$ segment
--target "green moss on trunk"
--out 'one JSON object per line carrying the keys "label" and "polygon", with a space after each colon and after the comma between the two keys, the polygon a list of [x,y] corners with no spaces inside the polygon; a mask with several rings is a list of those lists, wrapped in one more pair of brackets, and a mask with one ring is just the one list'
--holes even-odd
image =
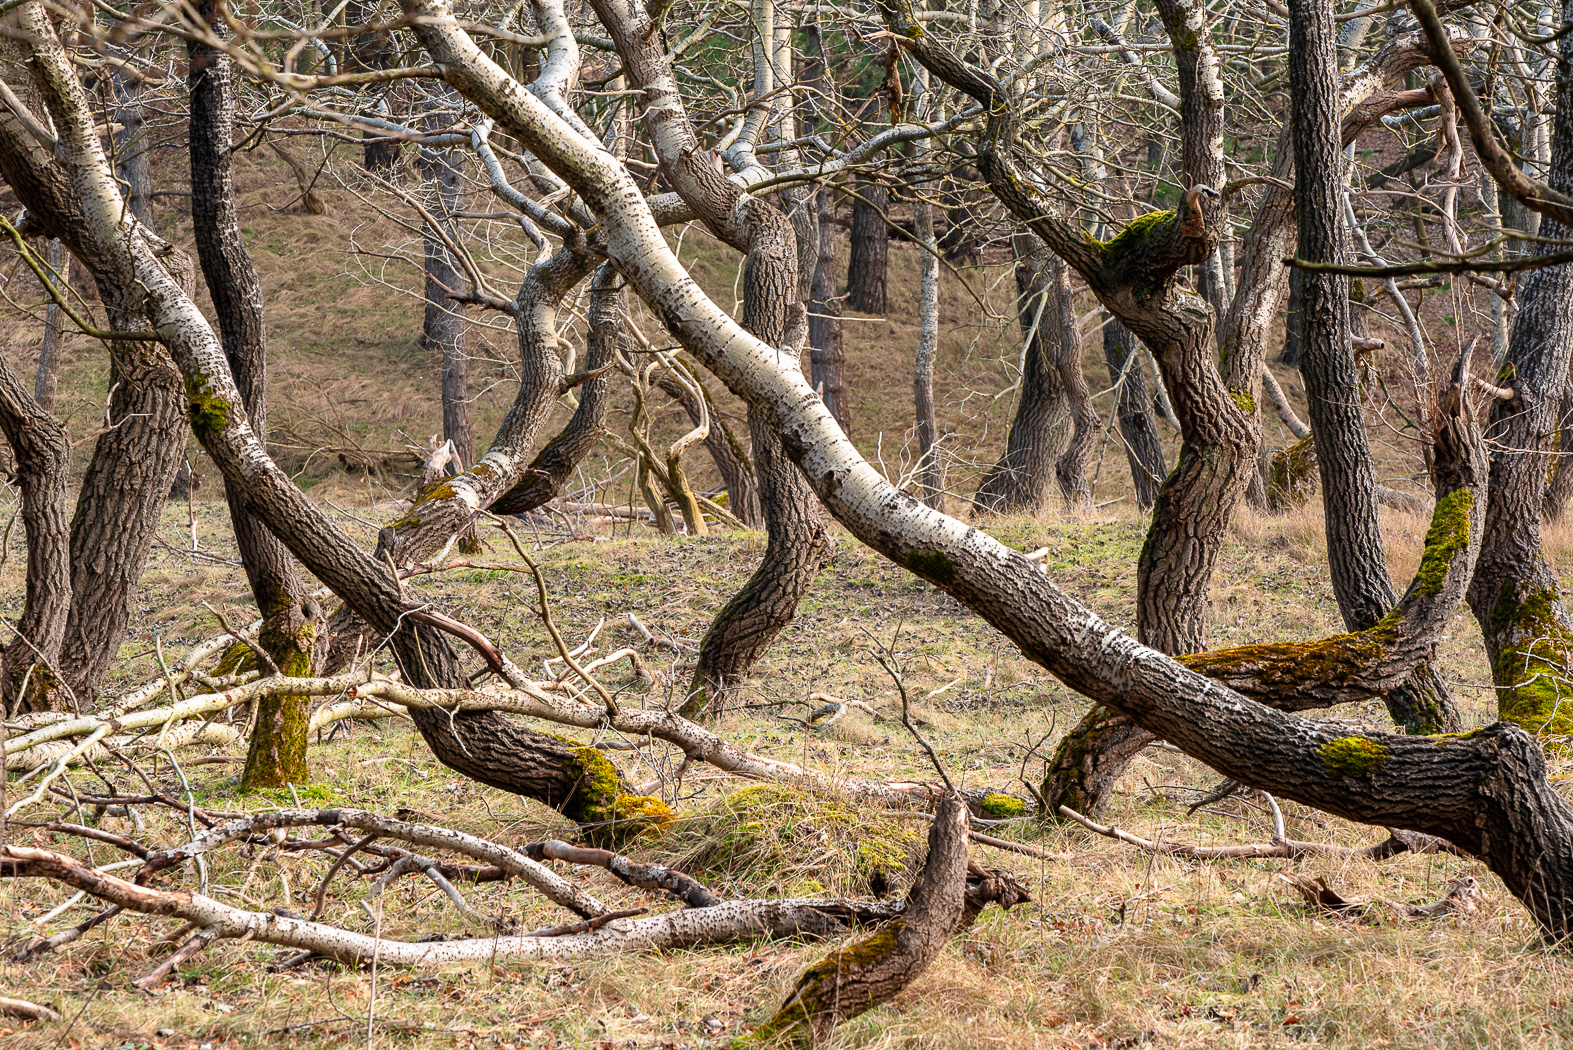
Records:
{"label": "green moss on trunk", "polygon": [[1505,585],[1491,613],[1490,624],[1496,651],[1492,663],[1493,680],[1497,688],[1499,718],[1516,723],[1531,733],[1557,735],[1573,733],[1573,683],[1568,672],[1569,657],[1573,650],[1573,638],[1557,616],[1560,597],[1553,589],[1531,586],[1521,592],[1515,584]]}
{"label": "green moss on trunk", "polygon": [[674,812],[658,797],[634,795],[624,791],[622,779],[616,767],[596,748],[565,740],[572,751],[578,768],[578,779],[573,793],[561,809],[565,815],[584,826],[587,840],[605,848],[620,847],[644,832],[666,826],[674,819]]}
{"label": "green moss on trunk", "polygon": [[1420,593],[1434,595],[1441,592],[1449,569],[1455,557],[1468,546],[1470,535],[1470,514],[1475,505],[1473,495],[1467,489],[1458,489],[1438,501],[1426,536],[1424,552],[1417,578]]}
{"label": "green moss on trunk", "polygon": [[[306,759],[310,697],[284,695],[257,698],[256,720],[240,785],[242,792],[308,782],[310,777]],[[271,656],[282,674],[288,677],[308,677],[312,672],[312,650],[318,631],[313,621],[300,622],[300,612],[287,607],[284,612],[274,615],[264,629],[258,642]]]}
{"label": "green moss on trunk", "polygon": [[1389,750],[1384,744],[1366,738],[1350,736],[1338,739],[1322,746],[1318,751],[1328,775],[1349,778],[1364,776],[1380,768],[1389,759]]}

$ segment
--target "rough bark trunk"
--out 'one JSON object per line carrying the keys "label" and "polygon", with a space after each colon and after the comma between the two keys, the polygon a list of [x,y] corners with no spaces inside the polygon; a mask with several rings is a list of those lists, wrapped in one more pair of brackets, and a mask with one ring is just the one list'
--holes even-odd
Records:
{"label": "rough bark trunk", "polygon": [[1118,384],[1118,425],[1133,479],[1137,506],[1144,511],[1149,510],[1155,502],[1157,491],[1168,471],[1136,339],[1118,318],[1108,317],[1105,321],[1103,332],[1104,353],[1112,382]]}
{"label": "rough bark trunk", "polygon": [[[69,689],[81,704],[91,703],[116,657],[127,630],[132,598],[176,472],[181,464],[185,433],[179,377],[161,348],[153,344],[111,342],[109,417],[116,427],[99,437],[83,477],[71,529],[72,608],[58,668]],[[109,290],[99,281],[111,329],[128,330],[141,327],[142,311],[135,307],[141,296],[123,289]]]}
{"label": "rough bark trunk", "polygon": [[[1500,444],[1492,454],[1490,500],[1481,555],[1468,599],[1483,634],[1497,692],[1498,716],[1536,734],[1573,733],[1573,687],[1567,670],[1573,655],[1573,618],[1560,591],[1558,576],[1543,551],[1540,521],[1547,479],[1547,454],[1556,449],[1561,399],[1573,349],[1573,264],[1530,270],[1519,281],[1520,306],[1497,382],[1516,391],[1514,400],[1493,402],[1489,430]],[[1573,35],[1560,41],[1549,181],[1556,190],[1573,193]],[[1539,235],[1552,241],[1573,236],[1573,230],[1545,216]],[[1573,22],[1573,1],[1562,4],[1562,23]],[[1533,246],[1538,254],[1556,249],[1544,241]]]}
{"label": "rough bark trunk", "polygon": [[[188,43],[190,106],[189,137],[193,230],[198,257],[214,308],[223,348],[258,446],[267,448],[267,341],[261,282],[243,241],[234,198],[232,159],[236,88],[230,61],[222,52],[195,41]],[[298,677],[311,674],[313,646],[320,609],[308,597],[288,550],[246,506],[243,492],[226,480],[225,492],[237,545],[264,626],[258,640],[283,674]],[[245,790],[305,782],[308,697],[280,696],[258,699],[254,731],[240,783]],[[217,32],[225,32],[221,6],[214,0],[203,0],[196,12]]]}
{"label": "rough bark trunk", "polygon": [[1302,317],[1301,284],[1304,272],[1295,269],[1289,276],[1289,289],[1285,317],[1285,337],[1279,360],[1282,364],[1299,369],[1301,363],[1302,345]]}
{"label": "rough bark trunk", "polygon": [[[579,140],[547,107],[496,67],[452,21],[446,0],[405,0],[417,34],[451,82],[573,186],[606,222],[608,250],[642,298],[656,307],[678,342],[771,420],[825,504],[864,541],[973,608],[1019,645],[1027,656],[1094,701],[1115,704],[1146,727],[1234,779],[1355,820],[1437,834],[1482,857],[1526,905],[1549,938],[1560,940],[1573,932],[1573,810],[1547,782],[1544,759],[1518,727],[1497,725],[1439,748],[1434,740],[1368,734],[1312,723],[1260,706],[1133,641],[1069,598],[1035,565],[981,532],[898,494],[850,445],[802,376],[777,363],[777,350],[751,337],[699,290],[666,245],[630,173]],[[934,73],[963,87],[987,107],[995,130],[1012,116],[997,82],[927,40],[913,19],[887,6],[886,24]],[[1147,261],[1195,262],[1185,229],[1196,216],[1183,214],[1148,241]],[[1101,272],[1077,246],[1077,232],[1038,214],[1033,223],[1063,238],[1066,255]],[[1164,341],[1165,328],[1130,311],[1131,301],[1110,297],[1139,322],[1130,326],[1149,346]],[[999,179],[995,192],[1014,208],[1024,206],[1026,180]],[[984,166],[1001,175],[1011,170],[1008,155],[984,156]]]}
{"label": "rough bark trunk", "polygon": [[[428,352],[437,351],[441,364],[441,392],[444,438],[452,442],[462,465],[468,466],[474,460],[474,439],[470,421],[466,324],[461,308],[447,297],[464,289],[464,280],[451,253],[432,230],[424,239],[424,310],[422,345]],[[458,210],[461,179],[458,153],[454,150],[422,146],[418,152],[425,208],[443,225],[449,237],[457,235],[451,215]]]}
{"label": "rough bark trunk", "polygon": [[29,395],[19,376],[0,357],[0,426],[12,448],[27,554],[24,610],[0,661],[0,710],[9,715],[56,708],[62,699],[55,672],[71,606],[71,572],[68,496],[70,446],[64,426]]}
{"label": "rough bark trunk", "polygon": [[983,480],[973,500],[980,509],[997,513],[1038,510],[1046,503],[1055,462],[1066,439],[1066,394],[1055,360],[1050,309],[1050,258],[1040,240],[1031,234],[1020,234],[1012,240],[1017,259],[1015,269],[1018,320],[1025,344],[1019,398],[1003,455]]}
{"label": "rough bark trunk", "polygon": [[857,184],[853,197],[850,242],[851,247],[844,305],[849,309],[871,314],[886,313],[889,234],[886,219],[890,201],[888,189],[876,181]]}
{"label": "rough bark trunk", "polygon": [[[1322,492],[1330,577],[1345,625],[1351,630],[1370,628],[1386,615],[1397,600],[1387,569],[1379,519],[1375,469],[1364,418],[1364,396],[1351,342],[1350,281],[1342,275],[1302,270],[1300,278],[1300,369],[1305,385]],[[1290,85],[1294,108],[1291,130],[1296,176],[1294,197],[1298,231],[1297,257],[1312,262],[1346,263],[1349,252],[1341,202],[1344,182],[1337,75],[1336,25],[1329,0],[1293,0],[1290,19],[1290,47],[1301,59],[1290,66]],[[1384,699],[1395,722],[1416,734],[1455,731],[1461,720],[1439,675],[1428,669]]]}

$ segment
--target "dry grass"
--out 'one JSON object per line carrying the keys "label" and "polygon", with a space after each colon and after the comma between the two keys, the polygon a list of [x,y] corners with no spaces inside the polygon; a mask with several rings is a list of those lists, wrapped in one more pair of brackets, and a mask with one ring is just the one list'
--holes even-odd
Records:
{"label": "dry grass", "polygon": [[[847,1047],[1553,1046],[1573,1042],[1569,959],[1537,949],[1525,913],[1480,866],[1448,857],[1401,857],[1380,866],[1346,861],[1195,863],[1150,858],[1082,831],[1019,826],[1007,832],[1074,857],[1054,864],[979,848],[983,861],[1008,868],[1031,885],[1037,903],[1007,915],[991,911],[893,1004],[849,1024],[834,1041]],[[66,1023],[25,1026],[0,1018],[5,1047],[474,1046],[718,1046],[766,1015],[820,946],[785,943],[601,960],[591,964],[378,974],[322,968],[271,976],[274,948],[217,944],[154,998],[127,989],[166,948],[154,942],[172,923],[122,917],[36,965],[0,961],[0,988],[60,1007]],[[947,765],[967,782],[1007,788],[1022,766],[1015,745],[1064,732],[1084,706],[953,601],[843,537],[835,560],[766,658],[725,732],[745,746],[828,770],[892,778],[926,774],[920,755],[890,716],[894,690],[867,652],[865,629],[897,642],[920,701],[918,712]],[[416,347],[417,301],[350,278],[346,247],[357,220],[347,194],[328,188],[329,216],[271,212],[294,194],[283,167],[245,153],[239,173],[247,235],[268,292],[276,426],[383,450],[421,442],[438,426],[436,361]],[[869,889],[869,839],[880,841],[879,868],[899,889],[919,828],[804,799],[737,799],[738,782],[697,771],[685,784],[679,824],[639,854],[693,866],[725,894]],[[636,640],[619,620],[629,610],[693,650],[709,618],[746,577],[763,545],[758,535],[667,541],[619,532],[544,552],[559,625],[578,638],[606,616],[605,642]],[[450,774],[406,727],[382,723],[314,749],[301,803],[415,807],[455,827],[515,842],[563,829],[555,814]],[[1214,580],[1213,645],[1316,636],[1341,629],[1327,579],[1319,506],[1278,518],[1241,513]],[[170,506],[113,683],[125,686],[150,673],[155,630],[169,649],[213,633],[201,603],[250,606],[213,481],[196,502],[198,539],[217,562],[177,553],[190,543],[184,506]],[[993,531],[1018,548],[1050,547],[1055,581],[1119,625],[1132,624],[1135,565],[1143,534],[1117,438],[1108,445],[1096,499],[1127,499],[1088,516],[1004,520]],[[1009,383],[1019,349],[1011,324],[980,323],[972,300],[947,276],[939,396],[958,494],[998,455],[1011,400],[993,396]],[[908,245],[892,244],[891,318],[848,321],[855,441],[894,475],[901,470],[915,327],[916,260]],[[1146,835],[1206,842],[1261,841],[1271,833],[1261,813],[1235,805],[1187,819],[1184,804],[1217,776],[1180,756],[1149,750],[1122,784],[1109,819]],[[1328,876],[1343,892],[1430,901],[1459,873],[1481,878],[1490,900],[1472,921],[1372,927],[1313,916],[1274,880],[1285,867]],[[524,579],[471,571],[417,583],[434,602],[484,628],[525,665],[551,653]],[[213,870],[213,885],[259,907],[297,905],[323,871],[320,861],[233,852]],[[349,478],[330,456],[285,456],[351,533],[370,545],[377,500],[405,494],[399,477]],[[1478,630],[1461,615],[1439,657],[1475,724],[1492,717]],[[82,339],[66,344],[63,409],[79,434],[92,426],[107,382],[101,349]],[[411,937],[463,929],[455,912],[427,884],[409,881],[387,899],[388,932]],[[878,721],[857,710],[822,734],[775,716],[814,689],[864,699],[882,713]],[[66,897],[48,886],[0,885],[0,922],[13,942],[37,933],[30,922]],[[486,435],[512,394],[506,338],[477,367],[477,434]],[[736,264],[691,230],[681,247],[704,286],[730,305]],[[493,884],[468,893],[479,911],[542,924],[558,919],[523,890]],[[1414,568],[1426,522],[1384,511],[1389,564],[1400,589]],[[193,779],[202,803],[219,809],[294,804],[288,793],[236,798],[225,767],[202,766]],[[1381,833],[1287,806],[1291,835],[1349,844]],[[23,558],[19,528],[0,574],[0,605],[20,612]],[[2,337],[16,367],[29,368],[37,324],[14,316]],[[1009,272],[999,265],[967,271],[974,287],[1005,314]],[[1573,564],[1573,523],[1546,530],[1545,549],[1562,564]],[[346,883],[330,916],[367,927]],[[160,226],[177,243],[189,241],[189,219],[161,209]],[[1100,351],[1090,339],[1085,362],[1094,391],[1108,385]],[[617,905],[653,902],[578,872]],[[151,817],[149,837],[173,843],[183,829]],[[1404,473],[1397,453],[1377,447],[1383,477]],[[1383,725],[1379,703],[1339,713]],[[395,286],[413,289],[412,274],[390,271]],[[619,757],[635,780],[652,773]]]}
{"label": "dry grass", "polygon": [[[1573,1035],[1563,991],[1573,971],[1565,956],[1538,950],[1526,914],[1479,865],[1448,857],[1402,857],[1382,865],[1336,860],[1199,864],[1149,857],[1081,831],[1023,825],[1007,832],[1074,858],[1055,864],[979,848],[983,862],[1008,868],[1031,885],[1037,903],[1009,914],[990,912],[894,1003],[846,1026],[835,1045],[877,1047],[1165,1045],[1169,1046],[1554,1046]],[[815,689],[866,699],[881,717],[854,710],[827,733],[811,733],[762,706],[731,717],[725,732],[748,747],[825,769],[888,777],[923,775],[922,759],[893,717],[891,685],[868,655],[864,626],[888,638],[899,620],[910,685],[922,694],[950,684],[918,712],[946,763],[968,782],[1008,788],[1021,766],[1012,744],[1072,725],[1083,706],[949,599],[847,540],[746,694],[751,705],[792,701]],[[581,964],[378,974],[370,1041],[373,1046],[717,1046],[766,1015],[820,945],[771,943]],[[366,1044],[371,974],[322,967],[278,976],[265,972],[277,949],[219,944],[192,962],[155,998],[127,989],[167,948],[154,942],[172,923],[123,917],[37,964],[0,963],[0,981],[11,994],[55,1003],[72,1023],[65,1038],[85,1047]],[[639,856],[689,865],[726,895],[868,891],[874,866],[898,893],[922,829],[697,771],[684,785],[680,822],[664,837],[638,845]],[[543,553],[559,624],[578,637],[606,615],[610,643],[634,638],[614,620],[627,610],[693,647],[706,619],[740,582],[759,546],[757,536],[668,541],[641,536],[555,545]],[[564,830],[556,814],[451,775],[406,727],[381,723],[312,750],[313,784],[298,790],[303,805],[411,806],[454,826],[513,843]],[[1312,635],[1336,629],[1336,610],[1316,558],[1274,539],[1302,533],[1314,519],[1243,520],[1217,574],[1215,642]],[[1139,524],[1118,507],[1089,520],[1005,520],[996,531],[1019,547],[1051,546],[1055,579],[1118,621],[1127,620]],[[1179,755],[1147,751],[1124,782],[1110,819],[1152,837],[1205,842],[1262,841],[1271,834],[1264,814],[1234,803],[1187,819],[1183,804],[1217,777]],[[1490,899],[1476,918],[1394,926],[1340,922],[1312,914],[1275,882],[1280,869],[1326,875],[1343,892],[1429,902],[1463,872],[1483,879]],[[192,609],[198,597],[245,601],[239,570],[198,567],[167,551],[157,556],[141,599],[145,612],[120,673],[126,682],[150,669],[140,641],[159,624],[169,645],[207,633]],[[482,625],[524,661],[550,652],[522,578],[461,571],[418,584],[433,599]],[[325,865],[263,852],[230,854],[211,874],[223,898],[259,907],[300,906]],[[386,900],[386,930],[405,937],[462,932],[465,923],[428,884],[408,880]],[[13,942],[37,932],[28,922],[67,896],[47,886],[0,887],[0,920]],[[526,891],[494,884],[465,891],[480,912],[533,925],[561,921]],[[200,803],[220,810],[294,804],[288,793],[237,798],[223,766],[193,770]],[[1291,836],[1344,843],[1373,842],[1381,832],[1287,806]],[[1449,677],[1483,677],[1473,626],[1462,616],[1442,655]],[[68,1027],[7,1023],[6,1046],[53,1047]],[[199,532],[221,557],[228,553],[220,503],[198,503]],[[356,928],[371,926],[345,882],[327,914]],[[580,872],[615,907],[656,902]],[[1487,693],[1461,689],[1473,721],[1489,720]],[[20,551],[16,537],[0,584],[17,594]],[[173,543],[186,531],[184,508],[171,506],[164,534]],[[149,836],[172,843],[183,829],[154,817]],[[1396,575],[1404,548],[1399,521],[1391,521]],[[1379,705],[1348,714],[1382,725]],[[634,780],[651,772],[620,757]]]}

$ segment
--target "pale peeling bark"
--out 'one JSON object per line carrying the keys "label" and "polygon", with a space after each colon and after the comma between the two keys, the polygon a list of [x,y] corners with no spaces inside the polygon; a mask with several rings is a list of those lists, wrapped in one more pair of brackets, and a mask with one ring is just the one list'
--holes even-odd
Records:
{"label": "pale peeling bark", "polygon": [[691,353],[769,418],[826,505],[859,539],[950,593],[1020,645],[1025,655],[1089,698],[1116,707],[1189,753],[1235,779],[1358,821],[1406,827],[1447,838],[1485,859],[1552,937],[1573,933],[1573,811],[1545,782],[1545,764],[1529,738],[1516,728],[1497,726],[1441,747],[1432,741],[1378,734],[1352,735],[1272,710],[1248,700],[1124,635],[1060,591],[1032,562],[981,532],[897,492],[858,455],[798,370],[780,367],[775,349],[752,338],[700,291],[667,247],[635,181],[619,163],[571,133],[459,31],[445,2],[409,0],[405,12],[422,16],[414,28],[446,77],[570,184],[606,222],[607,248],[636,290]]}
{"label": "pale peeling bark", "polygon": [[851,910],[845,903],[832,899],[732,901],[705,908],[690,908],[649,917],[618,919],[582,934],[469,938],[438,942],[406,942],[348,931],[325,923],[236,908],[194,891],[161,891],[122,880],[56,851],[20,845],[0,845],[0,878],[42,877],[61,882],[131,911],[180,919],[210,930],[213,938],[250,938],[262,943],[313,951],[325,957],[348,963],[376,960],[383,966],[426,968],[501,961],[563,961],[594,958],[630,951],[669,951],[763,937],[828,936],[846,929],[840,916]]}

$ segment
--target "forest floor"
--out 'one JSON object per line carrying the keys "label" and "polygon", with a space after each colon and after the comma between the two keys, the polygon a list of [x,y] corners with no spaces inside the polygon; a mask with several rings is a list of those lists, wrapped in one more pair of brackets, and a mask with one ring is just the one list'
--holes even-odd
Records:
{"label": "forest floor", "polygon": [[[1541,949],[1525,912],[1478,863],[1446,856],[1197,862],[1152,855],[1082,830],[1024,821],[995,831],[1061,856],[1051,861],[975,846],[979,861],[1015,872],[1035,898],[1009,914],[991,909],[895,1001],[839,1029],[834,1047],[1553,1046],[1573,1043],[1573,958]],[[0,1017],[0,1046],[224,1049],[244,1046],[717,1047],[766,1017],[825,945],[780,941],[557,965],[490,965],[415,972],[313,966],[270,974],[279,948],[215,943],[152,997],[129,986],[167,952],[172,921],[122,916],[34,964],[10,960],[68,894],[39,883],[0,884],[0,992],[56,1006],[64,1022],[27,1024]],[[895,688],[868,651],[878,640],[899,653],[921,728],[962,782],[1020,793],[1058,737],[1086,706],[953,601],[839,533],[836,557],[720,728],[745,747],[831,772],[888,779],[929,775],[921,754],[895,715]],[[247,230],[268,293],[275,443],[281,458],[367,547],[410,481],[395,469],[349,473],[339,460],[383,462],[439,429],[436,362],[417,345],[419,310],[410,275],[389,267],[383,286],[364,279],[350,243],[381,251],[387,230],[354,224],[348,195],[327,187],[328,216],[279,211],[293,195],[283,169],[246,159],[239,178]],[[673,826],[632,846],[634,855],[686,868],[726,897],[903,890],[924,825],[698,770],[684,780]],[[646,651],[655,669],[679,683],[711,616],[747,577],[764,545],[760,533],[662,539],[643,529],[576,526],[572,535],[522,532],[539,543],[556,623],[577,641],[604,619],[601,650],[638,642],[628,612],[678,647]],[[337,805],[416,810],[435,822],[513,844],[569,832],[554,812],[461,778],[439,765],[406,723],[383,720],[311,747],[312,782],[293,791],[238,795],[239,744],[186,771],[197,804],[218,811]],[[1211,645],[1308,639],[1342,630],[1327,578],[1319,505],[1282,517],[1240,514],[1214,577]],[[205,603],[245,619],[250,603],[212,468],[192,503],[170,503],[110,691],[142,681],[155,670],[154,635],[167,655],[218,632]],[[979,325],[971,295],[948,276],[938,401],[950,442],[952,492],[966,494],[1002,444],[1019,344],[1009,303],[1010,268],[997,263],[964,271],[1001,320]],[[1049,572],[1061,587],[1122,627],[1132,625],[1136,556],[1144,535],[1116,435],[1099,476],[1097,513],[994,520],[990,531],[1018,549],[1050,548]],[[901,473],[915,344],[916,255],[893,242],[890,318],[849,320],[847,337],[856,442],[894,477]],[[1179,754],[1149,748],[1122,783],[1104,819],[1148,838],[1207,844],[1268,841],[1273,827],[1261,805],[1237,800],[1186,813],[1219,776]],[[411,582],[437,605],[483,629],[527,669],[552,653],[526,576],[471,568]],[[1466,874],[1480,879],[1486,897],[1470,918],[1346,920],[1311,911],[1278,877],[1285,871],[1324,876],[1342,894],[1428,904]],[[300,908],[326,869],[321,859],[261,849],[213,865],[210,891],[232,904]],[[1493,700],[1478,630],[1464,613],[1444,640],[1439,663],[1474,725],[1491,721]],[[409,879],[385,899],[383,933],[408,938],[464,932],[467,923],[431,885]],[[86,340],[68,340],[62,406],[79,437],[95,426],[106,385],[103,352]],[[478,332],[476,435],[482,445],[511,394],[510,335]],[[535,926],[565,921],[522,886],[491,883],[464,890],[477,912]],[[1379,841],[1385,833],[1285,804],[1289,836],[1347,846]],[[1417,566],[1425,520],[1384,510],[1390,567],[1401,585]],[[724,304],[734,275],[722,255],[691,232],[682,250]],[[816,690],[867,702],[826,730],[805,727],[800,702]],[[0,565],[0,608],[20,612],[24,551],[18,527]],[[368,932],[373,925],[346,881],[329,898],[328,918]],[[568,871],[615,907],[659,903],[586,871]],[[3,346],[18,367],[29,367],[37,325],[14,317]],[[169,845],[185,838],[184,825],[147,813],[147,837]],[[1573,531],[1549,531],[1546,546],[1560,565],[1573,565]],[[189,220],[161,206],[160,228],[177,243],[189,242]],[[1089,384],[1103,391],[1108,378],[1095,337],[1087,339]],[[1375,728],[1387,724],[1379,704],[1336,712]],[[667,702],[613,673],[627,704]],[[1382,474],[1408,473],[1400,450],[1378,445]],[[150,773],[173,794],[186,790],[167,762]],[[615,474],[615,455],[596,455],[586,479]],[[619,755],[630,780],[649,780],[653,770]],[[1551,756],[1554,776],[1573,778],[1573,759]],[[50,930],[87,915],[83,903],[52,922]],[[491,536],[496,560],[514,560]]]}

